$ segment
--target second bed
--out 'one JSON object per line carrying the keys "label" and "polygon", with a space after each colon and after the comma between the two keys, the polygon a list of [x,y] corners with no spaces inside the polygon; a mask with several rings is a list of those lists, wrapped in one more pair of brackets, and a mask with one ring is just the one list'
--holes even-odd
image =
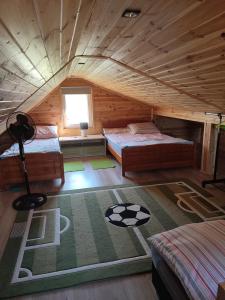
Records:
{"label": "second bed", "polygon": [[107,148],[122,166],[122,175],[125,176],[125,173],[129,171],[140,171],[156,169],[170,168],[194,166],[195,164],[195,146],[192,141],[176,138],[163,134],[158,130],[153,131],[143,130],[142,125],[140,130],[134,131],[132,132],[130,124],[137,126],[140,123],[130,123],[127,121],[128,128],[124,126],[127,125],[123,123],[124,127],[120,128],[121,122],[112,123],[108,124],[104,124],[104,132],[107,142]]}

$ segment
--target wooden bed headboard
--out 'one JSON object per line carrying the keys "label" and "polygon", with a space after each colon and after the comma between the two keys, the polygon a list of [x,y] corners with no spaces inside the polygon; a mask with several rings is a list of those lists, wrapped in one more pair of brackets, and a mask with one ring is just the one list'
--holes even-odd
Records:
{"label": "wooden bed headboard", "polygon": [[132,123],[136,123],[147,122],[151,121],[151,118],[149,117],[145,117],[147,118],[126,119],[110,120],[102,122],[102,127],[105,128],[120,128],[125,127],[129,124]]}

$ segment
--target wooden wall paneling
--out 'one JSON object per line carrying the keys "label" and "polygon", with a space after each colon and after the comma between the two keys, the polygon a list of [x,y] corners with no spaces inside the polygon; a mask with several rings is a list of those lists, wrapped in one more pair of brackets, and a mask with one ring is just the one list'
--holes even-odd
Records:
{"label": "wooden wall paneling", "polygon": [[84,72],[84,68],[88,66],[85,65],[89,62],[89,64],[92,64],[93,61],[89,59],[86,59],[85,57],[83,58],[75,58],[72,63],[71,66],[70,71],[69,69],[69,74],[72,75],[72,73],[74,77],[82,77],[82,76]]}
{"label": "wooden wall paneling", "polygon": [[[195,0],[181,1],[171,0],[167,1],[161,0],[157,1],[133,0],[119,1],[83,0],[77,1],[39,0],[29,1],[0,1],[0,30],[1,34],[0,51],[0,66],[2,70],[12,74],[22,81],[17,85],[7,89],[5,84],[4,89],[9,91],[7,96],[12,100],[14,95],[16,100],[28,100],[21,106],[27,109],[35,105],[56,86],[69,75],[75,75],[111,90],[146,103],[157,106],[183,109],[195,112],[214,111],[224,111],[225,105],[223,78],[225,73],[224,64],[224,54],[225,30],[224,26],[225,4],[223,0],[212,0],[199,1]],[[126,19],[121,16],[124,9],[130,7],[141,9],[141,13],[136,19]],[[23,90],[18,87],[23,84],[27,88]],[[21,92],[28,92],[23,99]],[[79,65],[81,61],[85,61],[85,65]],[[42,88],[35,94],[35,89]],[[8,102],[4,102],[7,110]]]}
{"label": "wooden wall paneling", "polygon": [[[112,57],[118,60],[122,60],[124,62],[129,62],[133,65],[135,61],[139,59],[143,56],[147,54],[146,50],[150,51],[149,47],[156,45],[153,43],[151,43],[151,39],[156,35],[161,34],[161,32],[174,23],[175,20],[180,18],[187,12],[191,10],[200,5],[200,2],[194,1],[189,1],[189,3],[181,1],[157,1],[151,6],[149,10],[146,14],[142,19],[146,18],[145,26],[143,30],[139,30],[139,23],[135,24],[135,25],[132,31],[133,35],[129,41],[125,43],[120,40],[120,46],[122,43],[123,47],[121,48],[118,43],[112,56]],[[147,59],[143,59],[141,64],[144,65],[150,60]],[[170,9],[172,5],[173,9]],[[132,54],[132,58],[129,58]]]}
{"label": "wooden wall paneling", "polygon": [[[127,23],[123,18],[121,18],[122,14],[126,8],[131,6],[133,8],[141,9],[143,14],[144,14],[147,8],[152,4],[147,1],[139,0],[138,2],[129,0],[123,1],[118,0],[114,1],[107,1],[103,2],[101,1],[97,1],[96,10],[93,14],[94,21],[97,15],[98,17],[99,23],[94,22],[89,24],[89,36],[90,38],[83,55],[101,55],[105,48],[104,41],[111,33],[115,27],[120,27],[121,30],[123,30],[123,26],[130,26],[134,23],[138,21],[139,18],[130,19]],[[102,11],[106,12],[103,15]],[[96,40],[96,36],[98,37]]]}
{"label": "wooden wall paneling", "polygon": [[[225,70],[224,65],[220,65],[222,64],[218,61],[217,62],[212,65],[214,66],[210,66],[210,64],[208,64],[204,66],[202,66],[200,70],[196,70],[194,67],[192,70],[190,65],[189,70],[190,71],[185,71],[182,73],[177,72],[175,75],[170,75],[162,76],[162,79],[165,80],[168,78],[171,80],[176,80],[176,78],[183,79],[190,78],[190,76],[193,77],[193,72],[195,77],[196,76],[198,78],[200,77],[201,79],[201,75],[213,73],[224,72]],[[194,73],[193,71],[194,69]]]}
{"label": "wooden wall paneling", "polygon": [[204,122],[215,124],[218,124],[218,117],[210,115],[205,115],[205,113],[203,112],[192,112],[190,107],[189,110],[184,111],[177,108],[166,107],[168,108],[155,107],[154,113],[157,115],[162,116],[175,118],[180,119],[189,120],[199,122],[205,123]]}
{"label": "wooden wall paneling", "polygon": [[[105,88],[113,89],[117,88],[117,91],[130,97],[136,98],[138,100],[151,104],[157,105],[162,104],[167,104],[168,106],[168,97],[165,95],[160,94],[160,90],[157,92],[156,88],[154,92],[154,93],[148,92],[150,91],[143,93],[140,89],[133,87],[135,86],[135,82],[134,81],[133,86],[128,88],[124,82],[124,85],[115,84],[115,86],[112,81],[109,85],[107,79],[101,79],[95,78],[94,83],[101,85]],[[190,106],[192,103],[196,104],[196,101],[192,100],[192,98],[188,98],[187,96],[181,96],[178,92],[173,98],[178,102],[181,107],[186,107],[190,108]],[[214,107],[209,105],[208,111],[209,110],[216,110]],[[92,81],[91,75],[90,77],[89,75],[88,79]],[[202,108],[201,102],[199,105]],[[157,96],[153,95],[155,93]],[[103,78],[104,74],[102,74]],[[182,101],[182,105],[180,104]],[[174,99],[173,101],[174,104]],[[186,106],[185,104],[186,101]]]}
{"label": "wooden wall paneling", "polygon": [[[117,14],[113,19],[114,23],[114,26],[108,30],[107,34],[103,35],[103,38],[99,43],[98,47],[92,49],[92,54],[96,55],[100,55],[100,54],[111,57],[118,49],[124,47],[122,46],[126,44],[133,38],[136,33],[134,30],[135,25],[138,24],[139,29],[138,34],[140,34],[143,30],[143,25],[146,25],[148,17],[146,16],[148,8],[154,4],[144,0],[142,1],[133,1],[129,3],[124,1],[125,6],[116,10]],[[143,12],[143,16],[141,19],[140,17],[131,19],[121,18],[122,13],[128,7],[139,9]],[[101,25],[104,26],[104,23]]]}
{"label": "wooden wall paneling", "polygon": [[[7,28],[14,40],[19,46],[23,52],[30,61],[35,69],[40,75],[44,81],[51,77],[53,75],[46,52],[36,18],[33,3],[33,1],[27,0],[23,0],[25,1],[20,1],[19,5],[13,1],[0,1],[0,10],[5,12],[1,16],[2,21],[7,24]],[[24,22],[25,19],[26,21],[27,25]]]}
{"label": "wooden wall paneling", "polygon": [[45,124],[52,123],[58,125],[60,125],[61,111],[62,111],[60,95],[60,89],[58,86],[57,88],[53,90],[50,94],[46,96],[40,104],[31,110],[30,114],[37,124]]}
{"label": "wooden wall paneling", "polygon": [[[74,56],[79,54],[78,47],[82,42],[81,40],[81,36],[84,36],[84,29],[86,28],[87,24],[90,20],[93,10],[93,8],[96,3],[96,1],[92,0],[82,0],[78,1],[78,5],[76,13],[74,17],[74,22],[73,29],[70,42],[67,60],[71,59],[71,57],[75,57]],[[69,4],[72,1],[68,0]]]}
{"label": "wooden wall paneling", "polygon": [[4,109],[17,107],[14,105],[21,103],[21,101],[16,101],[18,102],[13,101],[15,102],[9,101],[0,101],[0,109]]}
{"label": "wooden wall paneling", "polygon": [[[188,100],[194,98],[199,102],[201,102],[206,103],[209,108],[207,109],[210,109],[210,107],[214,108],[221,109],[221,107],[217,105],[213,104],[213,106],[209,101],[198,96],[194,96],[187,92],[183,90],[176,88],[175,88],[169,84],[166,83],[152,76],[150,76],[142,72],[143,71],[136,70],[133,68],[118,61],[113,60],[110,58],[107,59],[110,60],[119,66],[125,68],[133,73],[132,77],[137,77],[138,79],[138,75],[151,79],[154,83],[156,82],[158,86],[165,86],[170,90],[174,91],[174,90],[178,92],[178,96],[181,94],[187,95],[189,98]],[[104,75],[105,79],[107,75],[101,72],[101,77],[103,77]],[[102,57],[99,57],[99,59],[102,59]],[[92,75],[89,75],[89,79],[91,76]],[[95,80],[97,83],[97,78]],[[111,67],[111,71],[112,73],[112,69]]]}
{"label": "wooden wall paneling", "polygon": [[[98,65],[96,65],[95,69],[92,70],[92,73],[88,72],[90,73],[83,72],[83,76],[86,77],[97,78],[97,76],[104,74],[104,72],[105,72],[110,69],[112,71],[113,66],[113,62],[112,62],[109,60],[105,59],[102,57],[96,57],[96,64],[98,61]],[[113,78],[113,71],[111,74]],[[90,58],[93,62],[93,58],[92,60],[89,56],[89,60]]]}
{"label": "wooden wall paneling", "polygon": [[216,61],[223,55],[225,46],[223,41],[221,38],[220,44],[217,45],[212,48],[200,49],[197,53],[193,53],[184,57],[179,58],[176,60],[171,62],[167,62],[166,64],[158,66],[158,67],[147,69],[146,67],[145,71],[150,72],[154,75],[157,76],[161,76],[165,74],[172,74],[184,71],[194,67],[200,68],[203,67],[209,63]]}
{"label": "wooden wall paneling", "polygon": [[[146,47],[140,44],[142,53],[138,49],[139,56],[137,56],[137,52],[132,52],[129,58],[123,59],[124,62],[132,61],[132,67],[138,67],[143,59],[150,61],[152,61],[153,65],[156,60],[160,63],[160,61],[163,61],[163,57],[169,61],[173,58],[178,58],[180,54],[184,51],[185,53],[198,45],[202,44],[209,38],[215,37],[215,32],[206,36],[202,35],[201,36],[195,35],[195,29],[202,25],[200,24],[205,24],[205,27],[209,30],[209,26],[207,27],[207,21],[210,21],[216,17],[216,16],[221,15],[224,10],[224,4],[219,0],[215,2],[209,1],[200,2],[198,6],[194,11],[190,11],[185,15],[183,15],[174,22],[171,23],[167,26],[159,31],[155,31],[153,36],[149,36],[148,38],[151,42],[149,46],[146,40]],[[191,41],[185,40],[185,34],[189,34],[190,40]],[[214,7],[218,4],[217,8]],[[216,21],[214,20],[213,25]],[[148,49],[148,52],[145,51]]]}
{"label": "wooden wall paneling", "polygon": [[90,40],[92,36],[96,37],[97,30],[99,22],[96,21],[96,16],[98,16],[98,20],[101,22],[103,15],[103,11],[107,12],[106,11],[107,7],[110,3],[112,1],[101,1],[97,0],[92,7],[92,9],[91,14],[85,27],[83,31],[82,36],[79,42],[79,44],[76,50],[76,54],[79,55],[83,55],[88,46]]}
{"label": "wooden wall paneling", "polygon": [[204,126],[203,123],[190,121],[183,119],[179,119],[168,117],[161,116],[157,115],[154,115],[154,118],[158,128],[159,128],[162,133],[179,138],[181,138],[192,141],[195,143],[196,149],[196,165],[199,169],[201,166],[202,149],[203,135],[203,130]]}
{"label": "wooden wall paneling", "polygon": [[218,177],[223,178],[225,177],[225,130],[221,130],[221,134],[219,146],[218,161],[218,166],[219,166],[217,171],[218,173]]}
{"label": "wooden wall paneling", "polygon": [[215,157],[216,139],[216,132],[217,132],[214,126],[210,123],[205,122],[204,125],[203,139],[202,158],[201,171],[207,174],[213,174]]}
{"label": "wooden wall paneling", "polygon": [[[0,94],[1,92],[1,91],[10,92],[20,93],[28,96],[36,90],[36,87],[30,84],[19,77],[5,70],[0,67]],[[7,97],[3,98],[5,97],[0,96],[0,99],[5,100],[7,100]]]}
{"label": "wooden wall paneling", "polygon": [[[167,74],[176,75],[176,69],[173,71],[173,67],[182,70],[184,61],[188,62],[196,61],[201,58],[202,53],[208,49],[210,50],[223,44],[223,40],[221,37],[221,31],[213,34],[208,37],[206,37],[200,43],[200,40],[188,49],[186,47],[182,47],[179,49],[179,53],[175,53],[171,50],[168,54],[165,53],[156,57],[151,57],[149,61],[149,65],[146,65],[146,70],[150,74],[157,75],[157,70],[165,69]],[[207,56],[208,58],[212,55],[210,51]],[[202,64],[203,67],[206,64]],[[187,69],[190,70],[190,68]]]}
{"label": "wooden wall paneling", "polygon": [[60,30],[60,26],[61,14],[63,13],[61,5],[64,1],[48,0],[49,1],[43,0],[34,0],[34,5],[36,16],[37,21],[38,19],[39,27],[41,32],[42,38],[44,41],[45,47],[53,73],[56,73],[60,68]]}
{"label": "wooden wall paneling", "polygon": [[6,60],[2,61],[1,60],[1,65],[3,65],[7,67],[10,63],[7,61],[11,61],[9,69],[13,64],[15,69],[16,67],[22,73],[20,77],[24,78],[30,83],[36,86],[41,86],[44,82],[44,80],[42,76],[34,67],[34,66],[30,60],[25,54],[24,52],[9,33],[0,21],[0,29],[1,39],[0,50],[3,54]]}
{"label": "wooden wall paneling", "polygon": [[91,17],[93,13],[94,8],[96,4],[96,1],[92,0],[80,0],[80,6],[76,20],[74,24],[73,37],[71,41],[70,48],[70,57],[83,54],[83,50],[82,52],[83,46],[81,45],[86,45],[87,41],[88,41],[86,27],[87,29],[89,22],[90,24]]}
{"label": "wooden wall paneling", "polygon": [[1,114],[0,117],[0,122],[1,124],[2,121],[2,125],[0,124],[0,130],[1,133],[5,131],[5,125],[4,121],[6,121],[8,114]]}
{"label": "wooden wall paneling", "polygon": [[71,50],[77,25],[80,11],[80,7],[81,1],[73,1],[67,0],[65,1],[61,1],[61,5],[60,24],[60,34],[59,38],[60,48],[60,64],[61,66],[65,64],[71,57]]}
{"label": "wooden wall paneling", "polygon": [[12,139],[10,137],[7,132],[4,132],[4,133],[0,135],[0,154],[2,153],[12,145],[13,143]]}
{"label": "wooden wall paneling", "polygon": [[[110,117],[111,119],[136,118],[134,117],[142,118],[151,117],[151,107],[142,103],[136,101],[120,95],[114,94],[112,92],[103,89],[91,83],[78,78],[71,78],[64,81],[61,86],[91,86],[92,88],[93,103],[94,117],[94,127],[89,129],[89,133],[100,133],[102,129],[102,123]],[[62,101],[60,91],[60,86],[44,99],[42,103],[31,111],[30,114],[32,116],[36,123],[54,123],[58,125],[59,129],[60,135],[69,135],[80,134],[80,129],[64,129],[62,122]]]}
{"label": "wooden wall paneling", "polygon": [[[105,65],[104,63],[108,64],[107,63],[104,59],[100,60],[101,59],[88,59],[87,57],[85,61],[84,58],[82,58],[79,63],[79,64],[78,68],[76,68],[76,73],[78,69],[80,73],[80,74],[82,77],[86,75],[84,74],[93,74],[93,73],[97,74],[98,72],[102,72],[103,66]],[[80,63],[82,63],[85,62],[85,64],[84,65],[80,65]],[[93,76],[95,76],[94,74]]]}
{"label": "wooden wall paneling", "polygon": [[[173,44],[173,39],[178,49],[184,42],[190,45],[194,45],[199,39],[203,39],[211,34],[216,34],[214,33],[221,32],[224,28],[224,21],[223,23],[224,15],[223,11],[224,7],[224,2],[221,8],[221,1],[216,1],[220,6],[216,8],[212,9],[212,6],[216,4],[206,0],[203,4],[196,9],[194,15],[192,11],[170,27],[168,31],[162,32],[165,34],[169,34],[168,36],[174,37],[168,42]],[[160,45],[165,43],[165,37],[162,33],[153,39],[153,43]],[[172,49],[174,46],[170,44],[168,50]],[[174,34],[176,30],[176,36]]]}
{"label": "wooden wall paneling", "polygon": [[[145,4],[144,12],[142,18],[131,19],[128,23],[126,19],[120,18],[113,32],[114,36],[109,35],[109,38],[106,37],[106,43],[107,47],[102,54],[110,57],[115,58],[114,56],[116,55],[116,58],[119,59],[124,56],[124,53],[126,53],[135,47],[142,42],[143,42],[145,35],[149,34],[152,24],[152,18],[154,18],[155,8],[160,6],[160,9],[163,10],[163,6],[168,7],[168,1],[167,4],[163,1],[160,0],[156,2],[146,2]],[[140,5],[136,8],[143,10],[143,6]],[[118,32],[118,28],[121,30]],[[136,6],[138,5],[136,1]]]}
{"label": "wooden wall paneling", "polygon": [[37,90],[34,94],[29,97],[29,101],[26,101],[19,106],[19,110],[23,111],[27,113],[35,106],[35,104],[39,102],[45,97],[49,94],[49,90],[47,89],[39,89],[41,90]]}
{"label": "wooden wall paneling", "polygon": [[0,83],[1,87],[6,87],[4,88],[14,90],[26,92],[30,95],[34,90],[38,88],[38,85],[37,85],[32,82],[33,80],[33,76],[32,78],[20,69],[18,65],[11,61],[0,51]]}

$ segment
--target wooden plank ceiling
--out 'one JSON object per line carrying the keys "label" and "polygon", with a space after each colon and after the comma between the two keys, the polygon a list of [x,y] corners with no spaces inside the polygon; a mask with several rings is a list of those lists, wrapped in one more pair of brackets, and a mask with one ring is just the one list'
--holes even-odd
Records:
{"label": "wooden plank ceiling", "polygon": [[[27,111],[36,104],[65,78],[69,76],[80,77],[112,90],[158,107],[173,107],[196,112],[213,111],[225,111],[225,0],[217,0],[95,0],[0,0],[0,121],[2,125],[8,114],[16,109]],[[136,18],[131,19],[122,17],[122,13],[126,8],[141,9],[141,14]]]}

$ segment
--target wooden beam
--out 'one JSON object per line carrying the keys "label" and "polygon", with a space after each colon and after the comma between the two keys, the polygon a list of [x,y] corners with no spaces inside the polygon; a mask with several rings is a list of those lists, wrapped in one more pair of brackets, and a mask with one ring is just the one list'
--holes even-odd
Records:
{"label": "wooden beam", "polygon": [[0,113],[3,112],[7,111],[8,110],[13,110],[17,108],[15,107],[12,107],[8,108],[0,109]]}
{"label": "wooden beam", "polygon": [[213,125],[211,123],[205,122],[204,124],[203,141],[202,150],[202,154],[201,171],[206,174],[210,175],[213,174],[214,169],[215,155],[215,154],[217,131]]}
{"label": "wooden beam", "polygon": [[154,112],[155,115],[163,116],[168,117],[187,120],[198,122],[205,123],[205,122],[213,124],[218,124],[218,117],[209,115],[204,114],[206,113],[187,111],[189,110],[179,110],[175,108],[167,107],[155,107]]}

